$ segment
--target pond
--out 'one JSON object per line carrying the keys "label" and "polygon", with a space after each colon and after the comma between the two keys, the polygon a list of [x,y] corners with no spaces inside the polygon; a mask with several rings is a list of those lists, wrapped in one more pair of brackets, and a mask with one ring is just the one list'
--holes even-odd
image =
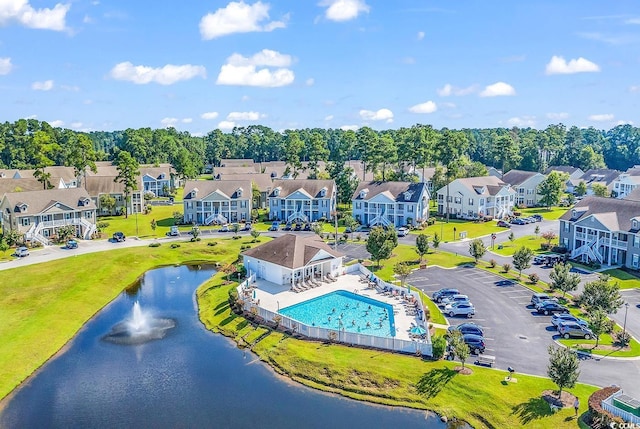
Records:
{"label": "pond", "polygon": [[[161,268],[147,272],[139,286],[123,293],[88,322],[60,355],[46,364],[11,397],[0,415],[0,428],[60,428],[81,427],[104,428],[125,427],[148,428],[180,427],[261,428],[348,428],[359,427],[446,428],[436,416],[421,411],[372,405],[327,394],[289,382],[276,374],[250,352],[238,349],[228,338],[206,331],[198,318],[194,290],[216,272],[206,267],[181,266]],[[113,329],[132,317],[136,301],[144,314],[152,314],[155,320],[171,321],[170,328],[146,342],[132,342],[106,341]]]}

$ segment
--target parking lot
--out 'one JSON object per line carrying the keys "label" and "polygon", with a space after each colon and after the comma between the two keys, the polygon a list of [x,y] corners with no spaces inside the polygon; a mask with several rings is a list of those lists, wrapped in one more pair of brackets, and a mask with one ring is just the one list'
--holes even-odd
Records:
{"label": "parking lot", "polygon": [[[547,347],[553,343],[553,337],[556,332],[550,323],[551,317],[539,315],[529,306],[532,292],[524,287],[487,272],[473,268],[444,269],[433,267],[426,270],[420,270],[413,273],[407,281],[431,296],[433,292],[443,287],[455,287],[463,294],[468,295],[476,310],[475,316],[470,320],[482,326],[485,330],[486,354],[496,356],[495,367],[505,369],[510,366],[521,372],[539,374],[545,374],[548,361]],[[464,317],[447,318],[450,324],[455,325],[469,321]]]}

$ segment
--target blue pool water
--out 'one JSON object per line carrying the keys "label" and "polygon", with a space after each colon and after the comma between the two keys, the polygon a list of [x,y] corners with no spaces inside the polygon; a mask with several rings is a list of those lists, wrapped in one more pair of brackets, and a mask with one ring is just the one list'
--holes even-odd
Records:
{"label": "blue pool water", "polygon": [[346,291],[336,291],[331,293],[281,309],[278,313],[296,320],[309,326],[314,326],[383,337],[395,337],[393,306],[385,303]]}

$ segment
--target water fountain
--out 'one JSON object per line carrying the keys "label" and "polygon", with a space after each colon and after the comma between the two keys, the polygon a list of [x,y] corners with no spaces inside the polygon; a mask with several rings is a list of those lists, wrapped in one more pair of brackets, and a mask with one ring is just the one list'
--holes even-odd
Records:
{"label": "water fountain", "polygon": [[132,345],[141,344],[150,341],[164,338],[168,330],[175,328],[175,320],[164,318],[155,318],[148,312],[143,311],[138,301],[136,301],[133,306],[132,317],[115,325],[109,333],[103,339],[110,342],[119,344]]}

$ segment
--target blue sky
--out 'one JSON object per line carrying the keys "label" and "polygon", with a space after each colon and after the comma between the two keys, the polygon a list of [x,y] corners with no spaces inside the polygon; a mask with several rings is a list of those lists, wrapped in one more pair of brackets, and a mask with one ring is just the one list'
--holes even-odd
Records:
{"label": "blue sky", "polygon": [[639,123],[640,73],[640,2],[634,0],[601,1],[597,0],[476,1],[380,0],[167,1],[163,0],[0,0],[0,121],[31,117],[76,130],[116,130],[128,128],[171,126],[200,135],[217,128],[228,131],[234,126],[262,124],[277,130],[312,127],[355,128],[366,125],[376,129],[396,128],[421,123],[441,128],[530,126],[542,129],[551,123],[608,129],[620,123]]}

